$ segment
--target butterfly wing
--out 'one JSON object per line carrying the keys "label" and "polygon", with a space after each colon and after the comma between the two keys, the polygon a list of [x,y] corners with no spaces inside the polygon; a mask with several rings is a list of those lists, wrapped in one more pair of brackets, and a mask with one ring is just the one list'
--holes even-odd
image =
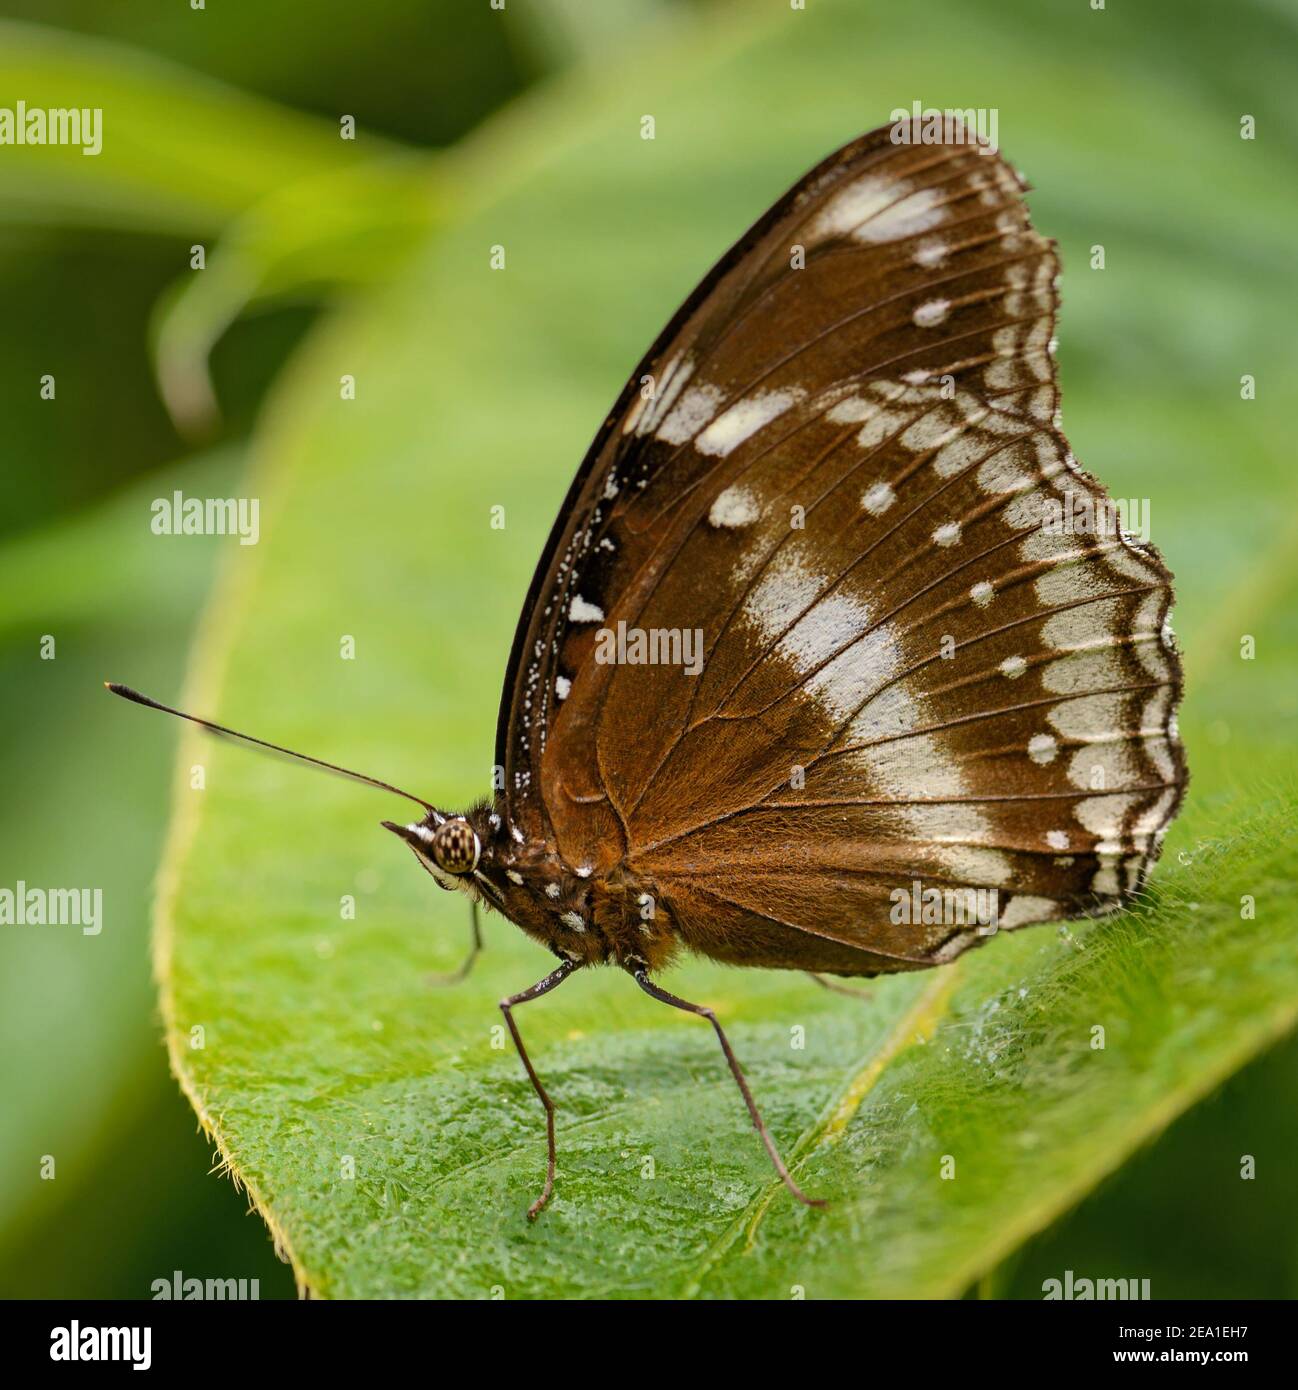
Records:
{"label": "butterfly wing", "polygon": [[570,865],[627,864],[652,882],[685,941],[715,958],[861,973],[913,968],[949,958],[986,933],[981,906],[1003,927],[1106,910],[1140,888],[1186,780],[1174,719],[1181,671],[1167,625],[1171,579],[1155,551],[1118,531],[1104,490],[1078,467],[1057,425],[1058,391],[1053,358],[1057,263],[1052,245],[1031,228],[1017,175],[978,145],[894,143],[886,127],[847,146],[808,174],[719,262],[640,364],[585,460],[552,533],[517,633],[497,734],[509,819],[524,837],[550,839]]}

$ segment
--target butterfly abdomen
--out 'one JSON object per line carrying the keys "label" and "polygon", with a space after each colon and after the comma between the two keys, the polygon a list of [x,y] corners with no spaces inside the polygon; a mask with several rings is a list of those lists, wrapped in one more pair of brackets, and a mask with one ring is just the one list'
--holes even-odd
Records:
{"label": "butterfly abdomen", "polygon": [[570,865],[550,847],[515,837],[502,818],[482,808],[475,823],[483,845],[479,874],[490,886],[489,901],[516,925],[561,958],[580,965],[613,964],[657,970],[667,964],[679,944],[669,915],[664,911],[653,883],[619,865],[606,869]]}
{"label": "butterfly abdomen", "polygon": [[654,971],[667,967],[681,945],[672,916],[655,884],[619,864],[597,883],[594,894],[594,916],[598,929],[608,944],[609,958],[626,967],[644,966]]}

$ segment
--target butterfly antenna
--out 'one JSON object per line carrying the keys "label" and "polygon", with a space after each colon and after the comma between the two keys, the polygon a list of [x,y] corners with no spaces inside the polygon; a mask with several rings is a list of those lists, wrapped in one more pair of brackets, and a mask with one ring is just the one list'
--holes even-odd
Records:
{"label": "butterfly antenna", "polygon": [[158,702],[129,687],[113,682],[105,682],[105,688],[117,696],[145,707],[161,711],[198,725],[212,733],[267,750],[297,761],[318,767],[357,782],[396,794],[412,801],[431,811],[433,806],[423,799],[383,781],[334,764],[231,729]]}

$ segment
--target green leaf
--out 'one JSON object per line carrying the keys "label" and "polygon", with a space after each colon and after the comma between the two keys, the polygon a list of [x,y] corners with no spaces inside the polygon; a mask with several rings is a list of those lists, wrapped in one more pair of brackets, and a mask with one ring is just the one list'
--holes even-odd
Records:
{"label": "green leaf", "polygon": [[[93,154],[73,145],[4,145],[5,178],[0,183],[0,221],[122,228],[181,236],[175,288],[160,306],[154,330],[154,353],[162,396],[178,425],[195,436],[209,430],[217,414],[207,370],[209,351],[229,325],[249,306],[292,295],[315,295],[388,277],[434,223],[443,193],[435,191],[431,160],[361,127],[353,139],[342,140],[339,124],[290,110],[111,41],[0,21],[0,88],[28,107],[100,111],[101,148]],[[190,245],[204,245],[206,268],[190,268]],[[221,231],[220,245],[206,244]]]}
{"label": "green leaf", "polygon": [[[0,804],[0,883],[100,888],[103,906],[102,931],[90,937],[71,927],[5,928],[0,990],[0,1054],[12,1059],[40,1053],[33,1065],[7,1067],[0,1119],[0,1264],[11,1268],[15,1242],[34,1228],[47,1232],[54,1212],[83,1193],[103,1191],[105,1161],[117,1129],[137,1119],[142,1099],[156,1093],[146,1080],[158,1066],[153,1000],[147,977],[148,902],[166,825],[165,793],[173,741],[143,723],[123,725],[100,683],[127,671],[146,688],[179,679],[182,652],[209,587],[220,547],[236,543],[217,537],[156,537],[149,534],[150,501],[180,488],[195,496],[232,494],[244,459],[229,448],[164,469],[107,501],[7,541],[0,551],[0,715],[10,733],[0,749],[0,778],[9,793]],[[41,1182],[37,1166],[45,1153],[57,1159],[57,1182]],[[41,656],[46,635],[56,644]]]}
{"label": "green leaf", "polygon": [[[389,289],[331,320],[292,364],[258,438],[264,542],[235,555],[185,695],[190,707],[456,805],[487,788],[496,692],[527,576],[577,459],[641,350],[709,262],[811,162],[916,93],[999,107],[1001,144],[1035,176],[1034,216],[1065,250],[1062,367],[1066,422],[1079,457],[1121,496],[1153,499],[1153,534],[1182,578],[1178,628],[1190,657],[1185,729],[1196,782],[1146,906],[1115,920],[999,939],[950,970],[881,982],[869,1005],[827,995],[800,977],[686,964],[669,986],[718,1010],[777,1139],[830,1209],[806,1212],[777,1190],[707,1028],[649,1001],[612,971],[579,976],[517,1017],[559,1110],[560,1173],[554,1203],[534,1227],[522,1217],[544,1174],[543,1118],[514,1054],[500,1043],[495,1001],[544,975],[550,958],[497,918],[480,968],[457,990],[432,989],[426,976],[456,964],[468,940],[460,902],[438,893],[376,821],[402,809],[372,793],[222,746],[188,742],[159,914],[158,968],[173,1069],[310,1290],[327,1295],[507,1296],[957,1293],[1082,1196],[1139,1144],[1295,1022],[1298,957],[1281,890],[1292,875],[1293,787],[1267,782],[1292,739],[1295,569],[1284,380],[1296,349],[1274,286],[1294,208],[1278,142],[1240,143],[1233,94],[1194,86],[1184,35],[1082,10],[1039,35],[1030,8],[895,12],[878,28],[858,6],[826,3],[761,25],[645,51],[631,81],[600,93],[598,120],[576,82],[515,114],[475,151],[499,169],[498,194],[445,229]],[[1265,11],[1244,6],[1246,47],[1271,43]],[[1266,389],[1242,402],[1238,378],[1253,370]],[[1084,111],[1060,105],[1059,90],[1091,92]],[[339,374],[355,375],[357,399],[339,399]],[[638,138],[643,112],[656,115],[657,140]],[[508,270],[489,270],[492,245],[506,246]],[[1257,659],[1240,660],[1240,635],[1256,636]],[[1086,268],[1098,241],[1110,269]]]}
{"label": "green leaf", "polygon": [[153,351],[160,392],[176,423],[191,434],[201,434],[214,425],[218,412],[208,369],[210,353],[228,327],[248,308],[295,296],[316,296],[387,280],[424,239],[437,221],[439,207],[426,161],[411,157],[384,161],[298,180],[267,195],[231,224],[201,273],[188,274],[158,305],[153,328]]}
{"label": "green leaf", "polygon": [[393,154],[401,147],[373,137],[355,142],[342,141],[336,124],[275,105],[135,49],[106,40],[9,21],[0,22],[0,87],[10,108],[21,98],[28,108],[100,109],[103,148],[92,155],[73,145],[11,145],[2,147],[5,178],[0,184],[0,219],[191,234],[207,233],[284,185]]}

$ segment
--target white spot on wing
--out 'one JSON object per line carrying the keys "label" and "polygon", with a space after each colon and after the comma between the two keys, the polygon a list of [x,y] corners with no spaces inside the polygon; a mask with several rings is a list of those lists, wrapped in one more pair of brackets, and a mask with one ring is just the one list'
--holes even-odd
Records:
{"label": "white spot on wing", "polygon": [[913,192],[907,182],[866,174],[835,194],[814,223],[810,235],[813,241],[850,234],[856,240],[876,243],[895,240],[922,232],[942,221],[945,215],[939,191],[932,188],[922,188]]}
{"label": "white spot on wing", "polygon": [[748,525],[758,517],[760,510],[755,499],[747,489],[737,485],[732,485],[719,494],[713,503],[708,514],[708,521],[713,527],[734,529]]}
{"label": "white spot on wing", "polygon": [[[894,683],[864,705],[847,732],[851,741],[883,739],[854,753],[855,763],[880,795],[895,797],[898,804],[888,812],[907,836],[929,844],[933,856],[952,878],[976,885],[1006,885],[1014,869],[1007,855],[983,842],[994,837],[995,829],[983,808],[959,800],[970,791],[958,758],[946,741],[936,735],[915,733],[896,738],[924,722],[917,699],[900,683]],[[901,659],[900,644],[894,641],[894,662]]]}
{"label": "white spot on wing", "polygon": [[942,298],[937,298],[925,302],[915,309],[912,317],[915,324],[920,327],[929,328],[939,326],[946,318],[950,308],[950,302]]}
{"label": "white spot on wing", "polygon": [[908,191],[909,185],[867,174],[841,190],[827,204],[812,227],[811,237],[819,239],[851,233]]}
{"label": "white spot on wing", "polygon": [[862,449],[872,449],[892,434],[909,420],[910,416],[906,412],[880,409],[877,413],[868,418],[857,435],[857,442]]}
{"label": "white spot on wing", "polygon": [[1107,731],[1121,727],[1124,721],[1125,698],[1119,694],[1094,694],[1080,698],[1063,701],[1051,709],[1047,716],[1051,725],[1066,738],[1089,739],[1101,736]]}
{"label": "white spot on wing", "polygon": [[890,485],[885,482],[878,482],[865,492],[862,498],[862,505],[867,511],[876,516],[880,515],[895,503],[895,494]]}
{"label": "white spot on wing", "polygon": [[[932,466],[941,477],[950,477],[964,470],[986,452],[987,445],[975,432],[958,434],[941,446],[933,456]],[[903,438],[903,443],[909,442]]]}
{"label": "white spot on wing", "polygon": [[1044,765],[1054,760],[1058,753],[1058,746],[1054,737],[1046,734],[1037,734],[1030,739],[1027,748],[1028,754],[1032,761],[1040,765]]}
{"label": "white spot on wing", "polygon": [[602,622],[605,615],[599,606],[588,602],[578,594],[571,601],[568,615],[570,620],[576,622]]}
{"label": "white spot on wing", "polygon": [[[866,631],[807,680],[803,687],[810,696],[822,704],[836,721],[851,721],[877,691],[880,683],[895,673],[898,660],[898,645],[895,633],[887,625]],[[841,609],[821,630],[827,634],[834,631],[834,623],[845,629],[848,621],[847,610]],[[861,617],[853,623],[859,632],[861,623],[867,621],[867,611],[860,607]],[[819,612],[820,604],[812,614]]]}
{"label": "white spot on wing", "polygon": [[1084,694],[1088,691],[1121,684],[1123,679],[1122,666],[1112,651],[1101,648],[1073,652],[1047,664],[1042,670],[1042,685],[1050,692],[1063,695]]}
{"label": "white spot on wing", "polygon": [[693,359],[683,358],[679,352],[664,367],[657,382],[653,399],[646,403],[647,408],[642,411],[636,410],[636,432],[641,435],[651,432],[661,421],[670,409],[694,370]]}
{"label": "white spot on wing", "polygon": [[689,440],[712,420],[724,395],[720,388],[712,385],[691,386],[673,407],[657,431],[657,438],[667,443],[682,444]]}
{"label": "white spot on wing", "polygon": [[877,406],[859,397],[850,396],[836,404],[826,413],[826,419],[832,423],[856,423],[866,420],[877,410]]}
{"label": "white spot on wing", "polygon": [[805,568],[797,556],[787,550],[781,552],[768,567],[749,593],[742,611],[744,618],[755,626],[765,641],[774,640],[816,597],[822,585],[821,580]]}
{"label": "white spot on wing", "polygon": [[897,666],[895,637],[885,628],[873,628],[869,606],[840,587],[828,593],[830,579],[813,571],[795,552],[781,552],[750,591],[742,612],[764,642],[776,641],[775,654],[784,659],[803,680],[800,687],[806,696],[818,702],[835,721],[848,721]]}
{"label": "white spot on wing", "polygon": [[856,240],[878,243],[901,239],[925,231],[941,222],[945,215],[938,190],[931,188],[923,188],[882,208],[861,224],[852,234]]}
{"label": "white spot on wing", "polygon": [[623,425],[623,434],[630,434],[635,430],[644,412],[645,408],[649,403],[641,393],[637,392],[633,401],[627,412]]}
{"label": "white spot on wing", "polygon": [[738,401],[718,416],[696,440],[696,447],[704,454],[725,457],[758,430],[785,412],[806,394],[796,387],[772,391],[759,392]]}
{"label": "white spot on wing", "polygon": [[[868,607],[840,589],[824,596],[793,626],[780,642],[777,651],[790,658],[799,673],[807,674],[860,637],[871,624]],[[855,696],[842,712],[842,717],[850,716],[860,699]],[[857,652],[856,665],[862,669],[869,664],[864,653]],[[818,676],[829,670],[828,666]]]}

